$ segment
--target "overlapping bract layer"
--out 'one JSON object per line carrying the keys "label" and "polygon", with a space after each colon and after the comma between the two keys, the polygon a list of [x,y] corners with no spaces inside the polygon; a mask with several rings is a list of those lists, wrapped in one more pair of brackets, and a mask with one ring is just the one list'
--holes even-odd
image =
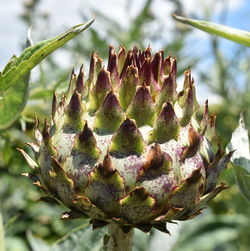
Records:
{"label": "overlapping bract layer", "polygon": [[194,115],[198,108],[195,93],[194,81],[189,68],[185,73],[184,83],[182,92],[177,92],[176,87],[177,67],[176,60],[172,56],[164,57],[164,51],[152,55],[150,47],[143,51],[135,47],[127,52],[122,46],[117,54],[112,46],[110,48],[107,69],[102,65],[102,61],[94,52],[91,57],[88,79],[84,79],[83,66],[77,76],[72,72],[68,91],[61,98],[59,102],[54,94],[52,105],[52,120],[50,126],[46,121],[41,133],[37,126],[35,131],[37,144],[30,144],[35,154],[36,162],[22,150],[23,155],[35,171],[28,175],[48,195],[42,200],[60,202],[67,206],[71,211],[64,214],[63,218],[91,218],[94,227],[102,226],[112,222],[119,224],[125,232],[133,226],[147,232],[154,227],[168,233],[165,223],[174,220],[187,220],[198,214],[207,202],[225,188],[224,183],[216,187],[217,177],[220,171],[226,167],[232,153],[225,155],[220,146],[215,154],[211,143],[215,135],[215,116],[209,116],[207,101],[205,105],[204,117],[199,125]]}

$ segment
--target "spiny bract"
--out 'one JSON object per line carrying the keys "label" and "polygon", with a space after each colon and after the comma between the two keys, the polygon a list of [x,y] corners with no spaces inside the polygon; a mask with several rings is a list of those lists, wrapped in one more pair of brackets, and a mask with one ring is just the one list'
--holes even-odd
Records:
{"label": "spiny bract", "polygon": [[27,174],[47,195],[41,199],[51,202],[60,202],[72,210],[63,214],[62,219],[90,218],[94,228],[111,223],[118,223],[124,231],[129,231],[133,226],[147,232],[153,227],[168,233],[165,223],[175,220],[187,220],[199,214],[204,205],[226,187],[222,184],[216,187],[218,173],[225,168],[232,154],[225,155],[219,145],[217,151],[213,152],[212,140],[215,136],[215,116],[209,116],[207,101],[201,123],[197,122],[194,115],[198,108],[195,93],[194,81],[189,68],[185,73],[183,90],[178,93],[176,80],[177,70],[176,59],[171,56],[164,57],[163,49],[152,56],[150,47],[143,51],[135,47],[127,52],[121,46],[118,53],[110,46],[107,68],[103,67],[102,61],[96,53],[92,53],[88,79],[84,81],[83,66],[78,76],[72,73],[68,90],[58,102],[55,94],[53,98],[51,126],[46,122],[41,133],[37,126],[35,132],[37,143],[30,145],[34,151],[36,162],[22,150],[23,155],[34,170],[33,174]]}

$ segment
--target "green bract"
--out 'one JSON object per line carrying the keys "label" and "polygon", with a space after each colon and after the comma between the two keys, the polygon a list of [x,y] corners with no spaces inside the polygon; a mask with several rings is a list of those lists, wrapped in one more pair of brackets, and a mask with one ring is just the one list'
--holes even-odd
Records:
{"label": "green bract", "polygon": [[196,99],[194,82],[189,68],[185,73],[184,83],[182,92],[177,92],[176,74],[177,70],[176,59],[171,56],[165,57],[163,50],[153,55],[150,48],[142,51],[135,47],[127,52],[122,46],[118,53],[110,46],[108,65],[104,67],[101,60],[96,53],[92,53],[88,78],[85,80],[82,66],[77,77],[72,73],[68,90],[58,101],[55,94],[53,99],[51,125],[46,120],[42,132],[36,127],[35,134],[37,140],[36,144],[30,144],[34,152],[35,161],[22,150],[23,155],[33,169],[33,173],[28,175],[47,194],[42,200],[62,203],[71,210],[63,215],[62,219],[90,218],[94,228],[112,223],[118,224],[126,232],[135,227],[147,232],[153,227],[167,233],[166,223],[175,220],[187,220],[199,214],[206,203],[226,187],[223,183],[216,187],[218,173],[225,168],[232,154],[225,155],[220,146],[215,153],[211,141],[215,136],[215,116],[209,116],[207,101],[201,124],[196,120],[194,115],[198,108]]}

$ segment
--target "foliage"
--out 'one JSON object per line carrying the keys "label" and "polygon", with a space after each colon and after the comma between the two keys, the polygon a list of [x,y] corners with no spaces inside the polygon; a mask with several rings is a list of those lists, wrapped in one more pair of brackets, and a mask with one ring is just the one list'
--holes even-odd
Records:
{"label": "foliage", "polygon": [[243,45],[250,46],[250,32],[245,31],[237,29],[236,29],[222,25],[206,21],[190,19],[188,18],[184,18],[180,16],[173,14],[173,16],[176,20],[181,22],[185,24],[188,24],[194,27],[209,33],[211,34],[218,35],[218,36],[226,38],[235,42]]}
{"label": "foliage", "polygon": [[231,215],[227,216],[223,215],[214,215],[207,213],[209,214],[204,215],[191,224],[185,224],[180,233],[180,238],[173,248],[172,250],[175,251],[181,250],[186,251],[198,251],[221,250],[227,250],[231,251],[240,250],[247,250],[248,244],[249,246],[249,241],[243,240],[241,238],[241,233],[245,231],[249,232],[248,225],[249,227],[249,220],[246,216],[242,215]]}
{"label": "foliage", "polygon": [[249,203],[250,201],[250,162],[249,143],[248,132],[246,128],[245,129],[245,124],[243,116],[243,114],[241,114],[239,121],[239,125],[233,133],[232,136],[231,140],[227,147],[229,151],[234,150],[235,150],[234,155],[233,153],[232,161],[234,165],[234,168],[237,182],[241,191]]}

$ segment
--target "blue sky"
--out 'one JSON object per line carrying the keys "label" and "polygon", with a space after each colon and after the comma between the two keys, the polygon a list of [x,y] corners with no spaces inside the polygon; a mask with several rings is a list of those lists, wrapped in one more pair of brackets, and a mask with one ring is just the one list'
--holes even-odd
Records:
{"label": "blue sky", "polygon": [[[104,1],[94,0],[90,1],[86,0],[76,0],[72,1],[64,0],[42,0],[38,7],[41,12],[50,14],[51,25],[49,33],[52,36],[57,34],[69,27],[74,25],[83,21],[79,12],[87,14],[85,15],[91,17],[91,8],[95,8],[107,15],[111,16],[122,24],[125,28],[132,18],[140,9],[145,2],[144,0],[131,0],[130,5],[129,12],[124,11],[127,1],[125,0],[108,0]],[[0,68],[1,70],[13,54],[19,55],[21,51],[20,46],[26,38],[27,28],[18,17],[22,12],[22,0],[0,0]],[[250,0],[232,0],[224,1],[228,3],[226,19],[222,20],[220,14],[225,12],[225,4],[219,2],[223,1],[208,0],[183,0],[184,12],[188,17],[193,11],[198,18],[204,18],[203,6],[213,6],[212,14],[212,21],[219,22],[236,28],[249,30],[250,18]],[[170,29],[174,22],[170,16],[173,11],[173,5],[170,1],[160,0],[154,0],[152,8],[152,12],[158,17],[158,21],[165,24],[166,32]],[[207,43],[208,35],[202,31],[195,30],[190,39],[194,53],[205,55],[207,58],[203,63],[201,67],[206,67],[211,62],[209,47]],[[225,54],[229,55],[235,45],[231,42],[224,40],[222,44],[222,48]],[[33,28],[34,41],[39,37],[39,30],[45,28],[45,24],[42,23]],[[156,45],[150,44],[156,46],[155,50],[162,49],[160,40]],[[96,29],[101,29],[101,24],[96,20],[95,25]],[[200,100],[204,100],[203,95]]]}
{"label": "blue sky", "polygon": [[[91,7],[97,8],[104,13],[113,17],[121,23],[126,25],[129,21],[129,18],[137,13],[144,1],[143,0],[131,1],[132,5],[130,9],[130,13],[124,13],[124,7],[126,4],[126,0],[110,0],[104,1],[106,4],[100,4],[101,2],[97,0],[90,1],[78,0],[71,1],[59,0],[43,0],[39,6],[39,9],[43,12],[47,12],[51,15],[54,26],[54,30],[55,34],[61,31],[63,26],[71,26],[82,21],[79,13],[85,9],[88,11],[90,6]],[[0,68],[1,70],[13,53],[18,54],[20,53],[20,43],[25,40],[26,34],[26,28],[18,17],[22,12],[22,0],[0,0],[0,47],[1,51],[0,56]],[[225,24],[237,28],[249,30],[250,18],[250,0],[229,0],[229,8]],[[168,12],[169,14],[174,10],[170,2],[162,0],[156,0],[153,5],[152,11],[156,13],[159,17],[162,20],[166,19]],[[200,10],[203,2],[207,4],[212,1],[191,0],[187,1],[183,0],[184,10],[187,16],[196,9],[197,17],[203,18]],[[223,8],[225,8],[223,4],[216,4],[213,17],[213,21],[221,22],[219,17]],[[198,31],[195,32],[195,37],[200,40],[206,37],[205,33]],[[169,16],[169,20],[165,20],[167,29],[173,22]],[[92,16],[90,12],[88,16]]]}

